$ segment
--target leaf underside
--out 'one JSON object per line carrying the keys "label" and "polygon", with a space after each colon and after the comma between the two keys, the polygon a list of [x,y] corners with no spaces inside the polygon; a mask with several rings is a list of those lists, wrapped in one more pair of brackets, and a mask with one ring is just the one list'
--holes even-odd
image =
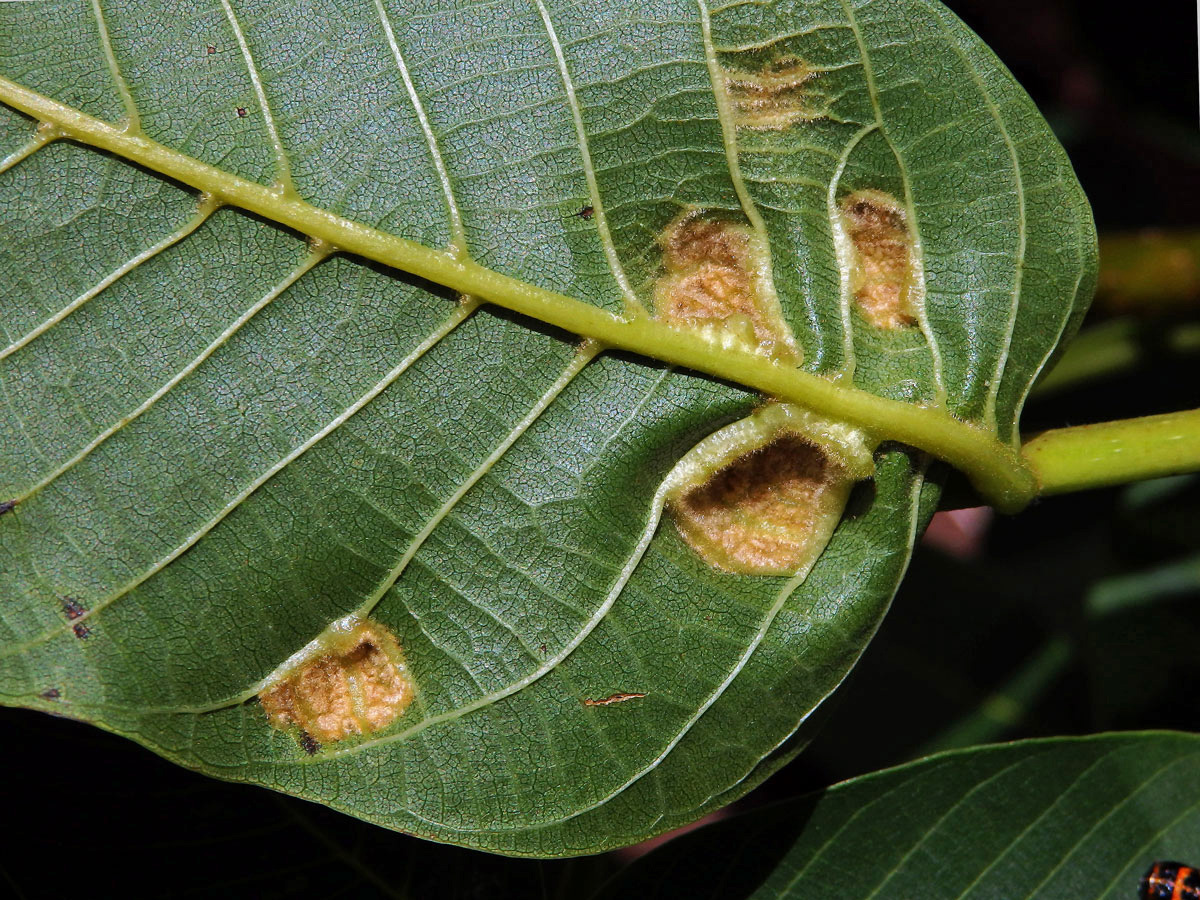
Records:
{"label": "leaf underside", "polygon": [[955,752],[846,782],[823,793],[760,810],[700,829],[647,856],[612,880],[596,898],[692,897],[737,900],[826,896],[831,883],[846,900],[1025,898],[1032,900],[1128,900],[1138,895],[1138,882],[1155,860],[1194,859],[1200,835],[1200,737],[1175,733],[1128,733],[1077,739],[1038,740]]}
{"label": "leaf underside", "polygon": [[[512,854],[562,856],[624,845],[691,820],[745,792],[798,751],[797,729],[854,665],[884,614],[937,495],[916,455],[885,442],[825,551],[805,579],[723,573],[699,560],[663,512],[659,487],[681,457],[712,432],[749,414],[763,399],[745,388],[629,353],[580,354],[580,337],[490,306],[463,305],[454,290],[351,255],[313,256],[304,236],[232,207],[211,209],[193,189],[78,141],[37,139],[30,117],[0,108],[0,503],[0,590],[0,700],[92,721],[212,776],[267,785],[415,835]],[[893,399],[943,407],[1008,442],[1030,384],[1086,308],[1095,267],[1091,216],[1062,150],[1012,77],[959,21],[935,2],[581,3],[207,2],[0,3],[0,77],[242,178],[279,187],[334,215],[432,247],[454,246],[483,266],[619,313],[654,304],[662,231],[688,209],[741,222],[770,248],[770,281],[804,369]],[[415,701],[390,727],[310,752],[294,734],[270,727],[255,695],[277,667],[343,616],[365,613],[395,634],[415,684]],[[854,302],[850,265],[835,239],[844,198],[868,190],[893,197],[913,239],[915,324],[892,330],[871,324]],[[752,91],[767,91],[775,119],[755,119]],[[775,82],[802,64],[804,76],[775,94]]]}

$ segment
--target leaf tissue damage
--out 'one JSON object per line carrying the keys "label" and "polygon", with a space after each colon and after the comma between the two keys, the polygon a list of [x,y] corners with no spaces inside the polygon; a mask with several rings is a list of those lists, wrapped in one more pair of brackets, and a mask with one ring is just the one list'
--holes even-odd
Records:
{"label": "leaf tissue damage", "polygon": [[836,461],[798,435],[786,434],[731,461],[703,483],[681,494],[674,505],[675,520],[686,541],[703,557],[721,568],[752,574],[791,574],[813,555],[815,536],[827,528],[822,519],[838,520],[844,503],[846,476]]}
{"label": "leaf tissue damage", "polygon": [[670,224],[660,239],[664,274],[656,284],[655,311],[660,319],[682,327],[693,327],[743,347],[792,364],[799,363],[798,351],[789,326],[783,319],[771,280],[766,249],[750,228],[700,211],[689,211]]}
{"label": "leaf tissue damage", "polygon": [[690,547],[710,565],[727,571],[756,575],[790,575],[807,572],[834,533],[854,482],[873,475],[872,443],[863,432],[848,426],[823,419],[793,405],[773,403],[710,436],[687,455],[669,477],[669,502],[676,526]]}
{"label": "leaf tissue damage", "polygon": [[[695,6],[693,16],[640,0],[594,3],[586,17],[558,2],[447,5],[411,17],[393,0],[342,3],[337,19],[262,16],[231,0],[203,22],[132,13],[113,3],[0,4],[0,99],[25,114],[0,109],[0,205],[19,212],[0,222],[0,275],[0,688],[2,700],[93,720],[192,768],[300,794],[395,829],[503,853],[549,856],[595,852],[641,840],[731,802],[786,762],[797,729],[850,671],[885,612],[937,492],[923,482],[921,459],[871,416],[816,403],[820,395],[908,415],[921,402],[949,426],[1008,440],[1029,384],[1083,312],[1095,258],[1090,215],[1063,153],[1023,93],[968,30],[933,0]],[[60,11],[53,37],[34,6]],[[137,648],[172,648],[166,664]]]}
{"label": "leaf tissue damage", "polygon": [[851,282],[858,309],[872,326],[884,329],[896,329],[916,326],[918,321],[916,292],[918,288],[914,274],[912,237],[904,209],[895,198],[881,191],[868,190],[851,193],[842,200],[841,209],[845,229],[853,246],[853,271]]}
{"label": "leaf tissue damage", "polygon": [[725,68],[724,73],[724,87],[731,101],[737,127],[765,130],[782,130],[798,123],[812,121],[822,116],[808,83],[817,75],[809,64],[794,57],[784,57],[769,62],[759,70],[753,71]]}
{"label": "leaf tissue damage", "polygon": [[369,734],[385,728],[402,715],[414,698],[415,689],[398,642],[388,630],[378,623],[367,621],[338,622],[268,681],[258,697],[271,725],[282,730],[298,729],[303,744],[306,737],[322,745],[337,742],[351,736]]}

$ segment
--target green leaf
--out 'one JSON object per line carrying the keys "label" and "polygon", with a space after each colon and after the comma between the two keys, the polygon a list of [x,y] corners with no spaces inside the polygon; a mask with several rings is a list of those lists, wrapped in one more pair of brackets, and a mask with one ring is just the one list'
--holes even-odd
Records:
{"label": "green leaf", "polygon": [[1200,736],[1146,732],[1073,739],[1039,740],[953,752],[846,782],[816,795],[768,807],[701,828],[658,849],[615,877],[597,897],[798,898],[826,896],[832,891],[847,899],[1011,897],[1126,900],[1136,896],[1139,879],[1156,859],[1193,859],[1200,839]]}
{"label": "green leaf", "polygon": [[[1091,214],[1062,151],[1025,95],[985,47],[939,4],[920,0],[708,6],[686,3],[424,5],[222,2],[182,16],[156,2],[0,4],[0,323],[1,699],[90,721],[216,777],[267,785],[412,834],[513,854],[568,855],[623,845],[692,820],[746,792],[801,749],[807,716],[845,678],[879,624],[937,496],[917,447],[961,467],[1000,505],[1017,508],[1033,487],[1013,448],[1019,411],[1034,378],[1083,313],[1095,273]],[[871,467],[856,448],[874,448],[874,478],[834,497],[813,527],[749,514],[764,541],[806,535],[797,556],[741,575],[736,555],[700,556],[667,519],[689,484],[744,453],[755,483],[774,491],[761,460],[787,468],[812,453],[849,482]],[[741,305],[695,313],[729,284]],[[355,697],[354,715],[318,718]],[[790,403],[750,416],[765,396]],[[302,695],[303,678],[335,693]]]}

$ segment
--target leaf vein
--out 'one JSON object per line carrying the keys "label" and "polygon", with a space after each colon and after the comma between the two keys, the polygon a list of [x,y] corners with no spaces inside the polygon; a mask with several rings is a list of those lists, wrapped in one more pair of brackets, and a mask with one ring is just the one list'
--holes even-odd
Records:
{"label": "leaf vein", "polygon": [[[1185,761],[1187,757],[1180,759],[1176,759],[1159,767],[1139,784],[1135,790],[1131,790],[1120,803],[1112,807],[1100,818],[1068,849],[1064,852],[1058,864],[1026,895],[1025,900],[1032,900],[1035,896],[1067,863],[1070,858],[1097,830],[1150,785],[1176,766]],[[1118,748],[1107,753],[1102,759],[1120,752]]]}
{"label": "leaf vein", "polygon": [[912,264],[913,268],[913,281],[919,290],[918,321],[930,348],[937,404],[942,407],[946,404],[947,396],[943,373],[942,354],[939,342],[931,326],[926,306],[927,300],[926,283],[923,259],[923,246],[920,235],[920,227],[915,208],[910,174],[908,168],[889,133],[884,119],[872,61],[856,15],[849,0],[838,0],[858,46],[869,96],[879,129],[895,158],[905,193],[905,207],[913,238]]}
{"label": "leaf vein", "polygon": [[140,118],[137,107],[128,84],[120,70],[107,27],[100,0],[91,0],[91,6],[96,23],[103,53],[112,79],[125,108],[127,117],[126,131],[131,134],[141,134]]}
{"label": "leaf vein", "polygon": [[396,39],[390,18],[381,0],[374,0],[387,41],[420,125],[443,193],[447,211],[452,246],[460,253],[467,254],[466,239],[461,216],[447,168],[424,108],[411,77],[402,52]]}
{"label": "leaf vein", "polygon": [[580,158],[596,228],[609,269],[624,299],[627,312],[631,314],[646,314],[646,309],[631,287],[616,250],[609,227],[604,205],[600,194],[588,140],[587,132],[566,58],[548,9],[542,0],[534,0],[552,48],[576,134]]}
{"label": "leaf vein", "polygon": [[948,34],[943,16],[935,10],[935,17],[945,39],[952,47],[964,65],[982,96],[990,115],[999,130],[1008,153],[1013,171],[1017,204],[1017,225],[1018,231],[1013,283],[1010,289],[1010,305],[1004,341],[999,353],[985,404],[984,416],[994,430],[999,430],[996,415],[997,398],[1010,353],[1018,315],[1027,245],[1027,216],[1022,167],[1016,147],[991,94],[983,82],[978,71],[966,56],[959,43]]}
{"label": "leaf vein", "polygon": [[[516,693],[545,676],[576,650],[606,616],[623,591],[642,559],[657,529],[664,507],[669,484],[665,480],[652,499],[646,523],[637,543],[606,597],[571,641],[534,671],[502,689],[451,710],[427,718],[401,731],[363,742],[332,754],[339,756],[360,753],[371,748],[409,739],[432,726],[444,721],[451,721],[494,703]],[[648,394],[653,395],[667,378],[665,371],[649,389]]]}
{"label": "leaf vein", "polygon": [[587,343],[579,350],[573,360],[528,412],[493,450],[461,483],[414,537],[397,563],[385,577],[377,588],[355,612],[360,617],[367,617],[399,579],[410,562],[433,532],[479,480],[483,478],[558,397],[597,354],[601,350],[597,344]]}
{"label": "leaf vein", "polygon": [[275,158],[277,187],[284,195],[295,195],[295,189],[292,182],[290,164],[267,100],[264,85],[250,50],[246,37],[229,0],[219,0],[239,47],[261,111]]}
{"label": "leaf vein", "polygon": [[236,495],[212,517],[192,533],[180,544],[138,576],[114,592],[94,602],[87,611],[70,623],[48,630],[30,639],[0,650],[0,659],[24,652],[59,635],[70,632],[73,626],[97,614],[159,572],[192,547],[264,484],[302,455],[337,429],[379,395],[429,350],[437,344],[478,308],[478,302],[469,300],[460,304],[453,314],[437,329],[368,391],[317,432],[278,461]]}
{"label": "leaf vein", "polygon": [[134,409],[117,420],[90,441],[74,455],[14,498],[21,504],[51,484],[82,461],[107,440],[145,413],[182,381],[192,374],[214,353],[228,342],[239,330],[263,309],[270,304],[327,256],[327,252],[313,252],[279,283],[228,326],[197,355]]}

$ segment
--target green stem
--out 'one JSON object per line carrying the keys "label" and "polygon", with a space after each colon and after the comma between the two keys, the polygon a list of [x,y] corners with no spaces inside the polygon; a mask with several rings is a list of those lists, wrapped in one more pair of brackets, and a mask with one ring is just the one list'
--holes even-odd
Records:
{"label": "green stem", "polygon": [[1200,471],[1200,409],[1048,431],[1024,443],[1022,452],[1040,485],[1040,494],[1049,495],[1101,487],[1150,478]]}
{"label": "green stem", "polygon": [[0,77],[0,101],[57,128],[64,136],[108,151],[199,190],[227,204],[243,208],[340,249],[404,271],[468,295],[472,295],[600,343],[732,381],[763,394],[806,407],[821,415],[856,425],[878,438],[894,440],[922,449],[965,472],[979,492],[1002,511],[1018,511],[1036,495],[1037,485],[1019,454],[985,430],[956,420],[944,409],[918,407],[845,386],[745,350],[722,346],[702,336],[644,317],[624,320],[592,305],[494,272],[452,251],[439,251],[377,230],[305,203],[293,194],[239,178],[130,131],[125,131]]}

